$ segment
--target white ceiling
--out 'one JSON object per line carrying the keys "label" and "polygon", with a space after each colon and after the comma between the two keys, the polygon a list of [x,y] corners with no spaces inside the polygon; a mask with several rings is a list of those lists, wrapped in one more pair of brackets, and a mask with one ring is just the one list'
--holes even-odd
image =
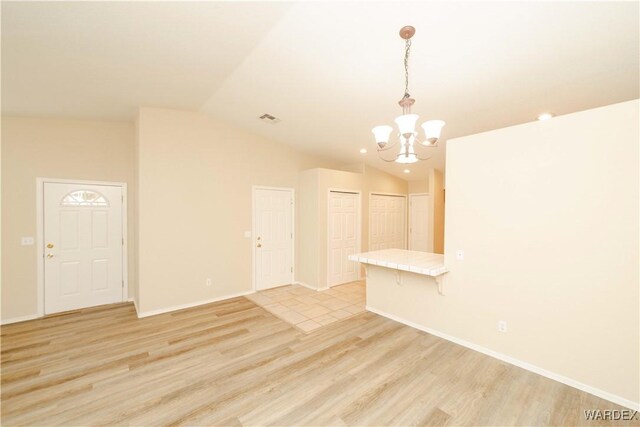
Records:
{"label": "white ceiling", "polygon": [[[444,168],[446,139],[534,120],[541,111],[564,114],[639,97],[639,3],[633,2],[226,2],[2,2],[2,108],[3,114],[131,120],[138,105],[197,110],[305,151],[349,163],[364,161],[406,179],[424,178],[429,167]],[[378,161],[370,129],[377,124],[391,124],[400,111],[397,102],[403,93],[403,41],[398,36],[399,27],[409,24],[417,28],[412,47],[410,92],[417,101],[413,110],[424,119],[440,118],[447,122],[440,147],[431,150],[431,160],[410,166],[412,173],[406,176],[401,165]],[[256,118],[265,112],[282,119],[277,125],[265,124]],[[357,151],[364,147],[370,151],[365,157]]]}

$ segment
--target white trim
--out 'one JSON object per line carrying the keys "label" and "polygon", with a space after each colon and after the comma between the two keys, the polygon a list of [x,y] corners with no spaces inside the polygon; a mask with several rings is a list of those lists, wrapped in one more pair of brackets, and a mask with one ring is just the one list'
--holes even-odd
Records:
{"label": "white trim", "polygon": [[[431,206],[431,198],[429,193],[408,193],[408,204],[407,209],[408,213],[407,234],[407,246],[408,250],[413,250],[411,246],[411,236],[412,230],[411,226],[412,216],[412,197],[419,196],[428,196],[428,206]],[[433,252],[433,240],[432,236],[427,236],[431,240],[428,245],[428,252]],[[432,214],[432,212],[429,213]]]}
{"label": "white trim", "polygon": [[292,269],[289,283],[294,283],[295,273],[295,255],[296,243],[295,220],[295,192],[294,188],[284,187],[276,187],[253,185],[252,188],[252,234],[251,238],[252,240],[252,287],[253,293],[257,291],[256,286],[255,263],[256,246],[255,239],[256,234],[255,211],[255,196],[256,190],[265,190],[288,191],[291,193],[291,228],[292,232],[291,247],[291,263]]}
{"label": "white trim", "polygon": [[373,192],[369,192],[368,201],[368,246],[367,250],[371,252],[371,223],[372,225],[371,216],[371,196],[375,195],[388,196],[403,197],[405,200],[404,206],[405,208],[404,217],[405,221],[403,233],[404,237],[404,249],[408,248],[407,247],[408,241],[408,220],[407,216],[408,208],[408,198],[407,194],[394,193],[390,193],[371,191]]}
{"label": "white trim", "polygon": [[122,296],[123,302],[130,300],[129,293],[128,268],[128,206],[127,201],[128,197],[127,190],[127,184],[123,182],[121,186],[122,196],[122,237],[123,241],[122,256],[122,276],[123,283]]}
{"label": "white trim", "polygon": [[371,307],[367,305],[366,309],[371,312],[441,338],[454,343],[484,354],[502,361],[572,387],[633,410],[640,411],[640,403],[629,400],[611,393],[563,376],[523,361],[516,359],[512,357],[481,346],[423,326],[416,323]]}
{"label": "white trim", "polygon": [[315,291],[319,290],[311,285],[303,282],[297,281],[293,283],[310,289]]}
{"label": "white trim", "polygon": [[11,318],[0,321],[1,326],[2,325],[6,325],[14,323],[22,322],[37,319],[43,317],[38,314],[34,314]]}
{"label": "white trim", "polygon": [[36,178],[36,249],[37,283],[37,314],[40,318],[44,316],[44,223],[44,178]]}
{"label": "white trim", "polygon": [[65,179],[36,177],[36,238],[37,270],[37,316],[42,317],[45,315],[44,310],[44,204],[44,183],[73,184],[121,187],[122,201],[121,209],[122,217],[122,237],[124,241],[122,255],[122,273],[123,275],[122,302],[126,302],[129,298],[128,291],[128,230],[127,183],[123,182],[94,181]]}
{"label": "white trim", "polygon": [[314,287],[313,286],[303,282],[297,281],[293,283],[301,286],[302,286],[318,292],[325,291],[329,289],[329,287],[322,288],[318,288]]}
{"label": "white trim", "polygon": [[406,199],[407,195],[408,194],[396,193],[382,192],[376,191],[371,191],[370,190],[369,195],[377,195],[388,196],[405,197]]}
{"label": "white trim", "polygon": [[[340,283],[329,285],[329,268],[330,248],[329,239],[330,241],[329,225],[330,221],[329,216],[331,208],[330,204],[331,194],[332,192],[353,194],[357,194],[357,209],[356,213],[357,223],[356,227],[357,231],[356,243],[357,253],[362,252],[362,194],[360,190],[355,190],[339,188],[328,188],[327,195],[327,210],[326,214],[327,224],[327,234],[326,239],[327,247],[326,270],[326,281],[324,289],[328,289],[334,286],[350,282]],[[358,264],[357,271],[357,280],[361,280],[361,269]]]}
{"label": "white trim", "polygon": [[174,306],[143,312],[138,311],[136,304],[136,308],[138,318],[142,318],[161,314],[194,307],[204,305],[229,299],[243,296],[255,293],[252,289],[248,291],[245,291],[214,298],[209,299],[190,303],[182,304]]}

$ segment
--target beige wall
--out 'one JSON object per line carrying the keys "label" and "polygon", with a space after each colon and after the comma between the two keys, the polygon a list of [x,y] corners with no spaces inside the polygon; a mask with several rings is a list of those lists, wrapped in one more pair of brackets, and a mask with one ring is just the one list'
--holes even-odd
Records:
{"label": "beige wall", "polygon": [[139,135],[138,116],[137,113],[134,122],[134,175],[132,181],[133,190],[136,195],[135,200],[129,206],[130,212],[131,210],[135,218],[136,224],[134,239],[136,244],[135,248],[136,248],[135,258],[136,262],[135,270],[136,274],[135,281],[136,285],[133,290],[133,294],[131,296],[136,306],[136,310],[139,305],[139,281],[138,270],[139,266],[138,255],[139,244],[138,246],[139,231],[137,226],[139,218],[139,197],[136,196],[139,195],[138,171],[139,157]]}
{"label": "beige wall", "polygon": [[[640,386],[639,249],[639,101],[633,101],[447,141],[447,192],[445,261],[450,271],[445,277],[445,296],[438,295],[436,287],[405,280],[401,292],[390,274],[385,280],[392,283],[378,301],[379,309],[397,314],[408,321],[529,364],[555,374],[627,401],[638,403]],[[508,333],[498,333],[496,323],[501,320],[508,321]],[[456,261],[455,250],[464,250],[464,261]]]}
{"label": "beige wall", "polygon": [[36,246],[21,246],[20,239],[24,236],[36,236],[36,177],[126,182],[128,186],[129,266],[129,291],[132,296],[135,291],[136,281],[135,243],[136,225],[132,207],[135,201],[134,170],[134,129],[132,123],[3,117],[2,124],[2,228],[2,320],[8,320],[36,314],[37,308]]}
{"label": "beige wall", "polygon": [[296,274],[296,280],[308,286],[317,288],[319,281],[319,264],[320,250],[319,245],[320,233],[318,224],[319,218],[319,177],[320,169],[310,169],[300,173],[299,178],[299,189],[296,202],[299,214],[297,219],[298,227],[298,237],[299,241],[298,250],[296,254],[297,263]]}
{"label": "beige wall", "polygon": [[[450,141],[447,145],[446,259],[451,268],[451,300],[461,302],[469,322],[455,332],[514,357],[636,402],[640,400],[639,258],[639,104],[637,100]],[[496,334],[494,325],[500,318],[509,321],[510,331],[507,335]],[[458,249],[465,250],[465,261],[456,263],[454,253]]]}
{"label": "beige wall", "polygon": [[444,228],[445,214],[444,191],[444,186],[443,175],[441,171],[435,169],[431,169],[429,175],[429,190],[431,206],[431,223],[430,228],[432,232],[433,240],[433,252],[435,253],[444,254]]}
{"label": "beige wall", "polygon": [[[185,304],[192,304],[252,290],[252,238],[244,238],[243,233],[252,229],[252,185],[295,188],[298,197],[299,173],[303,170],[318,167],[336,167],[333,163],[299,153],[287,146],[275,143],[217,121],[198,113],[174,110],[143,108],[139,114],[138,166],[139,204],[139,309],[144,313]],[[300,249],[299,226],[296,220],[296,253]],[[206,278],[212,278],[213,286],[205,286]]]}
{"label": "beige wall", "polygon": [[429,202],[429,217],[426,219],[428,232],[431,239],[428,251],[441,254],[444,253],[444,211],[445,207],[444,194],[444,177],[441,171],[431,168],[428,172],[428,179],[411,181],[408,184],[408,191],[410,194],[415,193],[426,193],[430,195]]}
{"label": "beige wall", "polygon": [[408,184],[408,193],[410,194],[421,193],[429,193],[429,185],[428,178],[424,178],[426,179],[409,181]]}

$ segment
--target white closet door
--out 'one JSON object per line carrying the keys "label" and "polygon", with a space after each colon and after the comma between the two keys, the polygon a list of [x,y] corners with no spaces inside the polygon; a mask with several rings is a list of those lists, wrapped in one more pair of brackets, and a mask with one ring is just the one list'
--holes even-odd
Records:
{"label": "white closet door", "polygon": [[404,196],[396,196],[372,194],[370,198],[370,251],[393,248],[406,249],[406,209]]}
{"label": "white closet door", "polygon": [[118,186],[57,183],[44,183],[44,278],[45,310],[46,314],[123,301],[123,264],[122,189]]}
{"label": "white closet door", "polygon": [[358,210],[358,193],[330,192],[329,199],[328,230],[328,286],[334,286],[340,284],[354,281],[358,279],[358,269],[356,263],[348,260],[348,256],[358,252],[358,229],[359,225]]}
{"label": "white closet door", "polygon": [[409,216],[410,220],[409,239],[409,249],[411,250],[427,252],[431,252],[431,243],[428,229],[429,213],[429,196],[424,194],[409,195],[410,212]]}
{"label": "white closet door", "polygon": [[255,268],[255,277],[256,289],[261,290],[293,283],[293,229],[292,214],[293,196],[291,190],[265,189],[256,189],[254,193],[254,208],[255,228],[254,232]]}

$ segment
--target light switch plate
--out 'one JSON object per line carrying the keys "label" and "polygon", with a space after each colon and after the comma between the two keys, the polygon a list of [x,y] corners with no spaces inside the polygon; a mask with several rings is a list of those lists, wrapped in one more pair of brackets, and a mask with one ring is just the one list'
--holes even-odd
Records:
{"label": "light switch plate", "polygon": [[464,260],[464,251],[462,250],[457,250],[456,253],[456,259],[459,260]]}
{"label": "light switch plate", "polygon": [[244,233],[244,237],[247,238],[251,238],[251,231],[245,231]]}
{"label": "light switch plate", "polygon": [[21,245],[26,246],[34,245],[34,237],[22,237],[21,240]]}

